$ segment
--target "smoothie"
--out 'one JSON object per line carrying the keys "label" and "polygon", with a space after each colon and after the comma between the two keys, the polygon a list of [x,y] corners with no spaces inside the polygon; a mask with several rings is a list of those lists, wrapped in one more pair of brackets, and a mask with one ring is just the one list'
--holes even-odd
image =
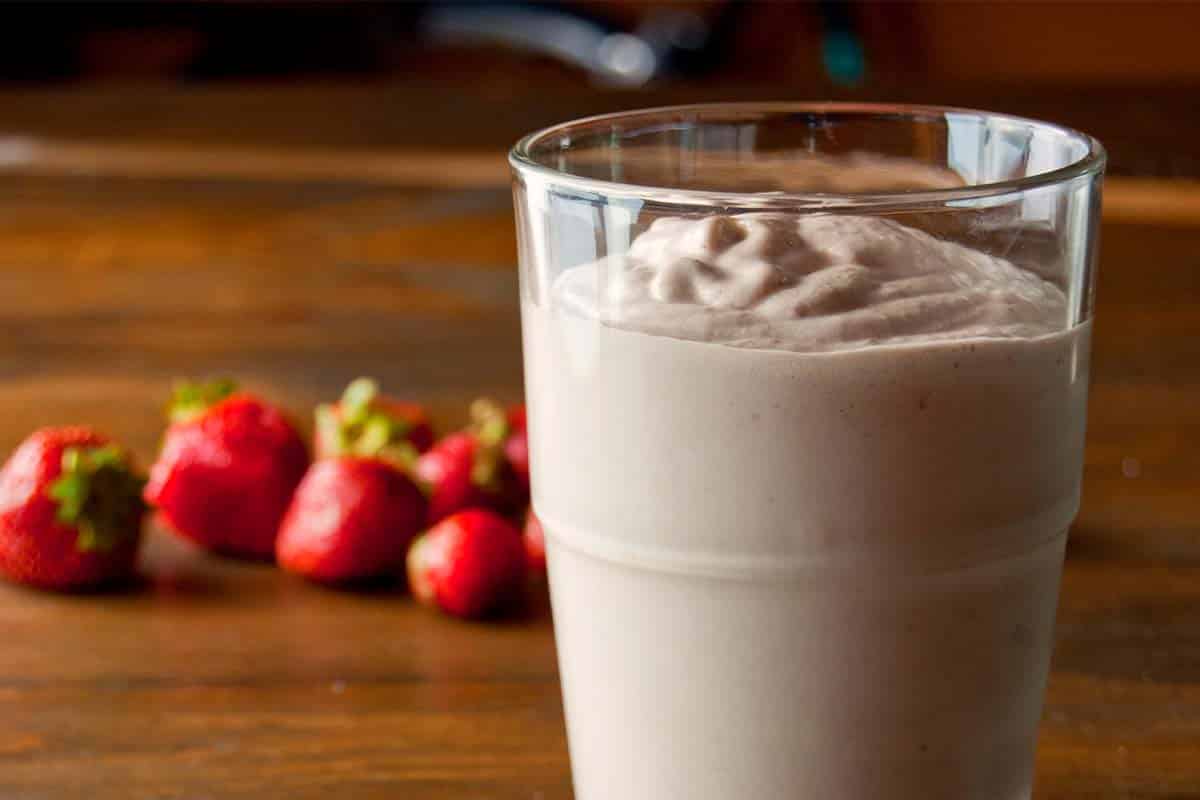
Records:
{"label": "smoothie", "polygon": [[764,213],[655,220],[619,255],[568,269],[522,301],[535,508],[546,530],[554,615],[577,800],[796,800],[1017,800],[1028,796],[1067,527],[1078,509],[1090,327],[1068,325],[1064,289],[1030,269],[881,217]]}

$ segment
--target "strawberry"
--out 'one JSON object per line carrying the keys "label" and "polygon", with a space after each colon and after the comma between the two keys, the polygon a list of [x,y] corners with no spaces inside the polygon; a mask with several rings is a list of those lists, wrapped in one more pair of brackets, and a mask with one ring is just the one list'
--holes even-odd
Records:
{"label": "strawberry", "polygon": [[411,447],[413,457],[430,449],[433,443],[432,427],[425,409],[419,405],[400,401],[380,394],[378,384],[371,379],[359,378],[348,385],[338,403],[317,406],[314,442],[315,458],[320,459],[336,454],[378,452],[381,446]]}
{"label": "strawberry", "polygon": [[525,555],[520,532],[510,522],[494,513],[483,509],[468,509],[447,517],[416,540],[409,552],[407,562],[410,589],[418,601],[462,618],[478,618],[497,610],[520,594],[525,572]]}
{"label": "strawberry", "polygon": [[283,568],[316,581],[332,583],[352,581],[395,573],[403,565],[409,544],[424,522],[426,511],[426,500],[422,492],[405,473],[384,459],[375,457],[341,456],[318,461],[311,466],[300,483],[281,525],[276,545],[277,561]]}
{"label": "strawberry", "polygon": [[147,502],[157,507],[164,521],[178,533],[215,552],[241,557],[267,559],[273,557],[276,533],[296,487],[308,466],[308,454],[303,441],[281,411],[253,395],[235,392],[232,382],[222,381],[204,385],[183,384],[177,387],[169,412],[170,421],[158,459],[151,468],[144,496]]}
{"label": "strawberry", "polygon": [[506,458],[521,481],[525,492],[529,492],[529,456],[526,423],[526,407],[522,404],[508,408],[507,416],[510,432],[502,447]]}
{"label": "strawberry", "polygon": [[127,578],[133,573],[145,507],[141,498],[142,481],[125,452],[102,435],[81,427],[43,429],[31,435],[13,454],[0,471],[0,572],[12,580],[48,589],[84,589]]}
{"label": "strawberry", "polygon": [[510,427],[503,411],[488,400],[476,400],[471,409],[473,423],[468,429],[445,437],[418,458],[415,467],[416,476],[426,485],[429,496],[429,523],[433,524],[457,511],[468,508],[486,508],[510,515],[518,513],[525,503],[526,491],[513,467],[505,456],[503,447],[510,435]]}
{"label": "strawberry", "polygon": [[540,521],[531,508],[527,511],[522,535],[526,556],[527,567],[532,574],[544,574],[546,570],[546,558],[544,532]]}

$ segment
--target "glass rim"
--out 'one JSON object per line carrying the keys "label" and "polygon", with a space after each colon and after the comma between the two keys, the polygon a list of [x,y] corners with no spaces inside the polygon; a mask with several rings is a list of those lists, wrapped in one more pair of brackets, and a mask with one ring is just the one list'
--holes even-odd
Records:
{"label": "glass rim", "polygon": [[[1095,138],[1076,129],[1023,116],[954,106],[857,102],[720,102],[661,106],[582,117],[525,134],[508,152],[510,167],[521,176],[537,175],[549,182],[605,196],[618,196],[654,202],[674,202],[694,205],[769,208],[815,207],[825,209],[895,206],[908,207],[997,197],[1068,182],[1081,176],[1100,174],[1108,158],[1102,144]],[[651,122],[657,117],[690,114],[720,120],[723,115],[756,114],[771,115],[804,113],[857,115],[868,117],[938,118],[951,114],[1003,121],[1043,131],[1082,143],[1086,149],[1081,157],[1061,167],[1028,176],[1001,181],[935,189],[893,190],[858,193],[840,192],[746,192],[691,189],[644,185],[576,175],[542,164],[533,155],[536,147],[552,137],[616,121]]]}

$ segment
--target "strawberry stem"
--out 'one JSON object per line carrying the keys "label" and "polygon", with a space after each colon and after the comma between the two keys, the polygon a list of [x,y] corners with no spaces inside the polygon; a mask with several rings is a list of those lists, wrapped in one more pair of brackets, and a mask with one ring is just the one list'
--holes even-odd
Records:
{"label": "strawberry stem", "polygon": [[503,462],[503,445],[510,433],[510,427],[505,413],[499,405],[487,398],[479,398],[474,401],[470,408],[472,428],[477,444],[474,455],[471,473],[471,481],[478,486],[491,489],[495,489]]}
{"label": "strawberry stem", "polygon": [[316,423],[323,439],[331,444],[335,454],[383,459],[406,471],[412,467],[418,455],[416,449],[406,438],[410,428],[407,421],[394,417],[374,405],[380,394],[378,383],[368,378],[358,378],[347,386],[337,406],[323,405],[316,410]]}
{"label": "strawberry stem", "polygon": [[379,393],[378,383],[369,378],[358,378],[351,382],[344,391],[340,403],[344,420],[351,424],[358,424],[364,422],[371,409],[371,405]]}
{"label": "strawberry stem", "polygon": [[237,387],[232,379],[223,378],[205,382],[177,381],[174,386],[172,398],[167,407],[167,418],[171,423],[186,422],[199,416],[211,407],[233,394]]}
{"label": "strawberry stem", "polygon": [[134,474],[122,450],[113,444],[101,447],[83,448],[71,447],[63,451],[61,475],[48,487],[47,494],[58,503],[56,518],[60,524],[76,527],[77,532],[76,546],[80,551],[109,550],[124,538],[136,533],[145,507],[142,498],[143,479]]}
{"label": "strawberry stem", "polygon": [[509,435],[509,427],[506,415],[501,407],[493,401],[487,398],[477,398],[470,407],[470,414],[476,439],[482,444],[489,446],[500,446]]}

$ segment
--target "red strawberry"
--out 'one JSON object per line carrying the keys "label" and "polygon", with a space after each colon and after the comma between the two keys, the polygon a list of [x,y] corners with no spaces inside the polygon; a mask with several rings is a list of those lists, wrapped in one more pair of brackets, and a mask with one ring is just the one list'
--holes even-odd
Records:
{"label": "red strawberry", "polygon": [[526,555],[526,560],[529,571],[534,574],[545,573],[546,569],[546,558],[544,532],[540,521],[530,508],[526,514],[525,523],[523,531],[523,539]]}
{"label": "red strawberry", "polygon": [[410,588],[419,602],[439,608],[449,614],[465,618],[478,618],[498,609],[520,594],[525,572],[525,555],[520,533],[510,522],[490,511],[470,508],[450,516],[418,538],[409,551],[407,562]]}
{"label": "red strawberry", "polygon": [[429,449],[433,443],[432,427],[425,409],[419,405],[400,401],[380,394],[377,383],[367,378],[359,378],[348,385],[338,403],[321,405],[317,409],[314,441],[315,457],[319,459],[337,455],[377,452],[383,446],[412,448],[412,457]]}
{"label": "red strawberry", "polygon": [[477,400],[472,406],[473,425],[468,429],[443,438],[417,460],[415,471],[428,490],[430,500],[429,523],[434,523],[457,511],[468,508],[488,508],[504,514],[515,515],[524,505],[526,491],[513,467],[504,456],[503,447],[511,432],[504,412],[489,401]]}
{"label": "red strawberry", "polygon": [[44,429],[33,434],[16,450],[0,472],[0,573],[13,580],[48,589],[82,589],[126,578],[133,573],[145,507],[141,498],[142,479],[136,475],[129,457],[105,437],[85,428]]}
{"label": "red strawberry", "polygon": [[308,455],[303,441],[281,411],[252,395],[237,392],[228,381],[199,386],[186,384],[177,388],[160,454],[152,469],[143,497],[158,508],[165,522],[180,534],[216,552],[243,557],[267,559],[272,558],[277,530],[295,489],[308,466]]}
{"label": "red strawberry", "polygon": [[335,583],[393,574],[403,567],[408,546],[423,524],[426,512],[426,500],[420,489],[395,465],[379,458],[343,456],[319,461],[311,466],[298,487],[280,528],[276,549],[278,563],[286,569],[316,581]]}
{"label": "red strawberry", "polygon": [[510,432],[504,443],[504,452],[506,458],[521,481],[527,494],[529,489],[529,456],[526,423],[526,412],[524,404],[513,406],[508,409],[507,415]]}

